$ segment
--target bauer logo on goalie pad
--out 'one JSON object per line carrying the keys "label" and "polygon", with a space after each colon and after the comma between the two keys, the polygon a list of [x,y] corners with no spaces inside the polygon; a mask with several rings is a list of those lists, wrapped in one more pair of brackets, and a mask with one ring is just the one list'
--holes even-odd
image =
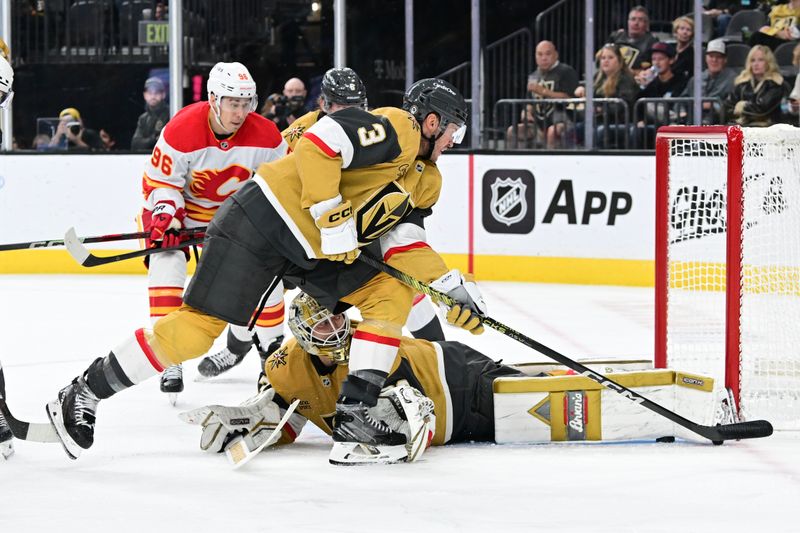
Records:
{"label": "bauer logo on goalie pad", "polygon": [[531,172],[521,169],[492,169],[485,173],[483,179],[483,226],[489,233],[528,233],[534,228],[534,177]]}

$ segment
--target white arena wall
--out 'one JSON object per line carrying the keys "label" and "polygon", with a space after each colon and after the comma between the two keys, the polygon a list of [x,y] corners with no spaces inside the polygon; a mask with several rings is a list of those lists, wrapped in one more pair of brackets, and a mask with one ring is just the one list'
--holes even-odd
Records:
{"label": "white arena wall", "polygon": [[[655,170],[654,156],[581,155],[571,154],[548,155],[444,154],[439,163],[443,176],[442,194],[433,215],[427,219],[429,242],[444,255],[451,266],[475,272],[477,279],[648,286],[653,284]],[[136,217],[141,205],[140,180],[146,155],[13,155],[0,155],[0,244],[60,238],[68,227],[75,226],[81,236],[137,231]],[[132,260],[87,270],[75,264],[62,248],[0,253],[0,273],[144,273],[142,261]],[[91,247],[119,250],[119,243]]]}

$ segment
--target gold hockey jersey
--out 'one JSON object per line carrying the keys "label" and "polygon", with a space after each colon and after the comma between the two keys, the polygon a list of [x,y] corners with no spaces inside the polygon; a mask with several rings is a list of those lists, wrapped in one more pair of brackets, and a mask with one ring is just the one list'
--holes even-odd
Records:
{"label": "gold hockey jersey", "polygon": [[[348,365],[325,366],[318,357],[305,352],[293,338],[279,350],[273,353],[266,361],[265,369],[268,380],[278,395],[288,404],[297,399],[301,400],[295,413],[300,416],[293,416],[281,442],[286,443],[293,441],[307,419],[328,434],[332,433],[332,421],[335,414],[335,406],[341,386],[348,373]],[[389,383],[405,378],[413,386],[424,392],[435,403],[436,428],[432,445],[444,445],[452,436],[451,403],[447,381],[439,369],[444,369],[444,357],[441,346],[437,343],[403,337],[400,344],[398,355],[389,374]]]}
{"label": "gold hockey jersey", "polygon": [[309,127],[295,145],[292,153],[284,159],[260,165],[254,180],[283,219],[309,259],[322,258],[320,233],[308,209],[313,204],[341,195],[344,200],[350,200],[353,205],[359,243],[363,246],[387,234],[414,208],[427,209],[437,201],[441,187],[441,176],[435,164],[416,160],[420,141],[420,126],[409,113],[397,108],[382,108],[369,112],[359,108],[347,108],[325,116]]}
{"label": "gold hockey jersey", "polygon": [[291,152],[296,144],[306,131],[313,125],[324,115],[321,110],[315,110],[307,113],[296,120],[280,133],[289,147],[289,152]]}

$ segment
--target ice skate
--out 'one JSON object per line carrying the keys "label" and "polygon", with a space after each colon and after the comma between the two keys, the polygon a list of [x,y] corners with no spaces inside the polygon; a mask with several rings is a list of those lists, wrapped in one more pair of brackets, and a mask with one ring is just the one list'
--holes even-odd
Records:
{"label": "ice skate", "polygon": [[266,350],[258,349],[261,363],[258,381],[258,390],[260,390],[269,383],[265,372],[266,361],[271,354],[279,349],[283,345],[284,339],[284,335],[280,335],[272,340]]}
{"label": "ice skate", "polygon": [[4,459],[8,459],[14,452],[13,443],[13,435],[10,428],[7,423],[2,414],[0,414],[0,454]]}
{"label": "ice skate", "polygon": [[337,403],[334,423],[333,436],[334,444],[329,457],[329,463],[336,465],[387,464],[407,461],[408,451],[406,447],[407,438],[403,434],[392,430],[387,425],[371,416],[366,405],[362,403],[348,404]]}
{"label": "ice skate", "polygon": [[244,359],[245,355],[238,355],[232,352],[226,347],[218,352],[203,359],[198,366],[198,371],[201,376],[206,379],[215,377],[225,372],[238,365]]}
{"label": "ice skate", "polygon": [[46,408],[49,419],[59,437],[66,452],[70,458],[77,459],[83,449],[89,449],[93,443],[97,407],[99,400],[89,387],[83,376],[76,378],[67,386],[59,391],[57,399],[47,404]]}
{"label": "ice skate", "polygon": [[183,376],[182,369],[182,364],[167,367],[162,374],[160,380],[160,388],[161,392],[168,394],[169,401],[173,406],[176,405],[178,394],[184,390]]}

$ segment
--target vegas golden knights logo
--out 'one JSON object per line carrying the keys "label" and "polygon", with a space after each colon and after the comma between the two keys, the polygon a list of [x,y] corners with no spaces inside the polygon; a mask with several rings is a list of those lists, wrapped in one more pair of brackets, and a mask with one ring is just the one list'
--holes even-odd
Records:
{"label": "vegas golden knights logo", "polygon": [[361,244],[366,244],[380,237],[401,221],[411,208],[409,196],[396,182],[392,182],[369,198],[356,212],[356,225],[358,233],[358,239]]}

